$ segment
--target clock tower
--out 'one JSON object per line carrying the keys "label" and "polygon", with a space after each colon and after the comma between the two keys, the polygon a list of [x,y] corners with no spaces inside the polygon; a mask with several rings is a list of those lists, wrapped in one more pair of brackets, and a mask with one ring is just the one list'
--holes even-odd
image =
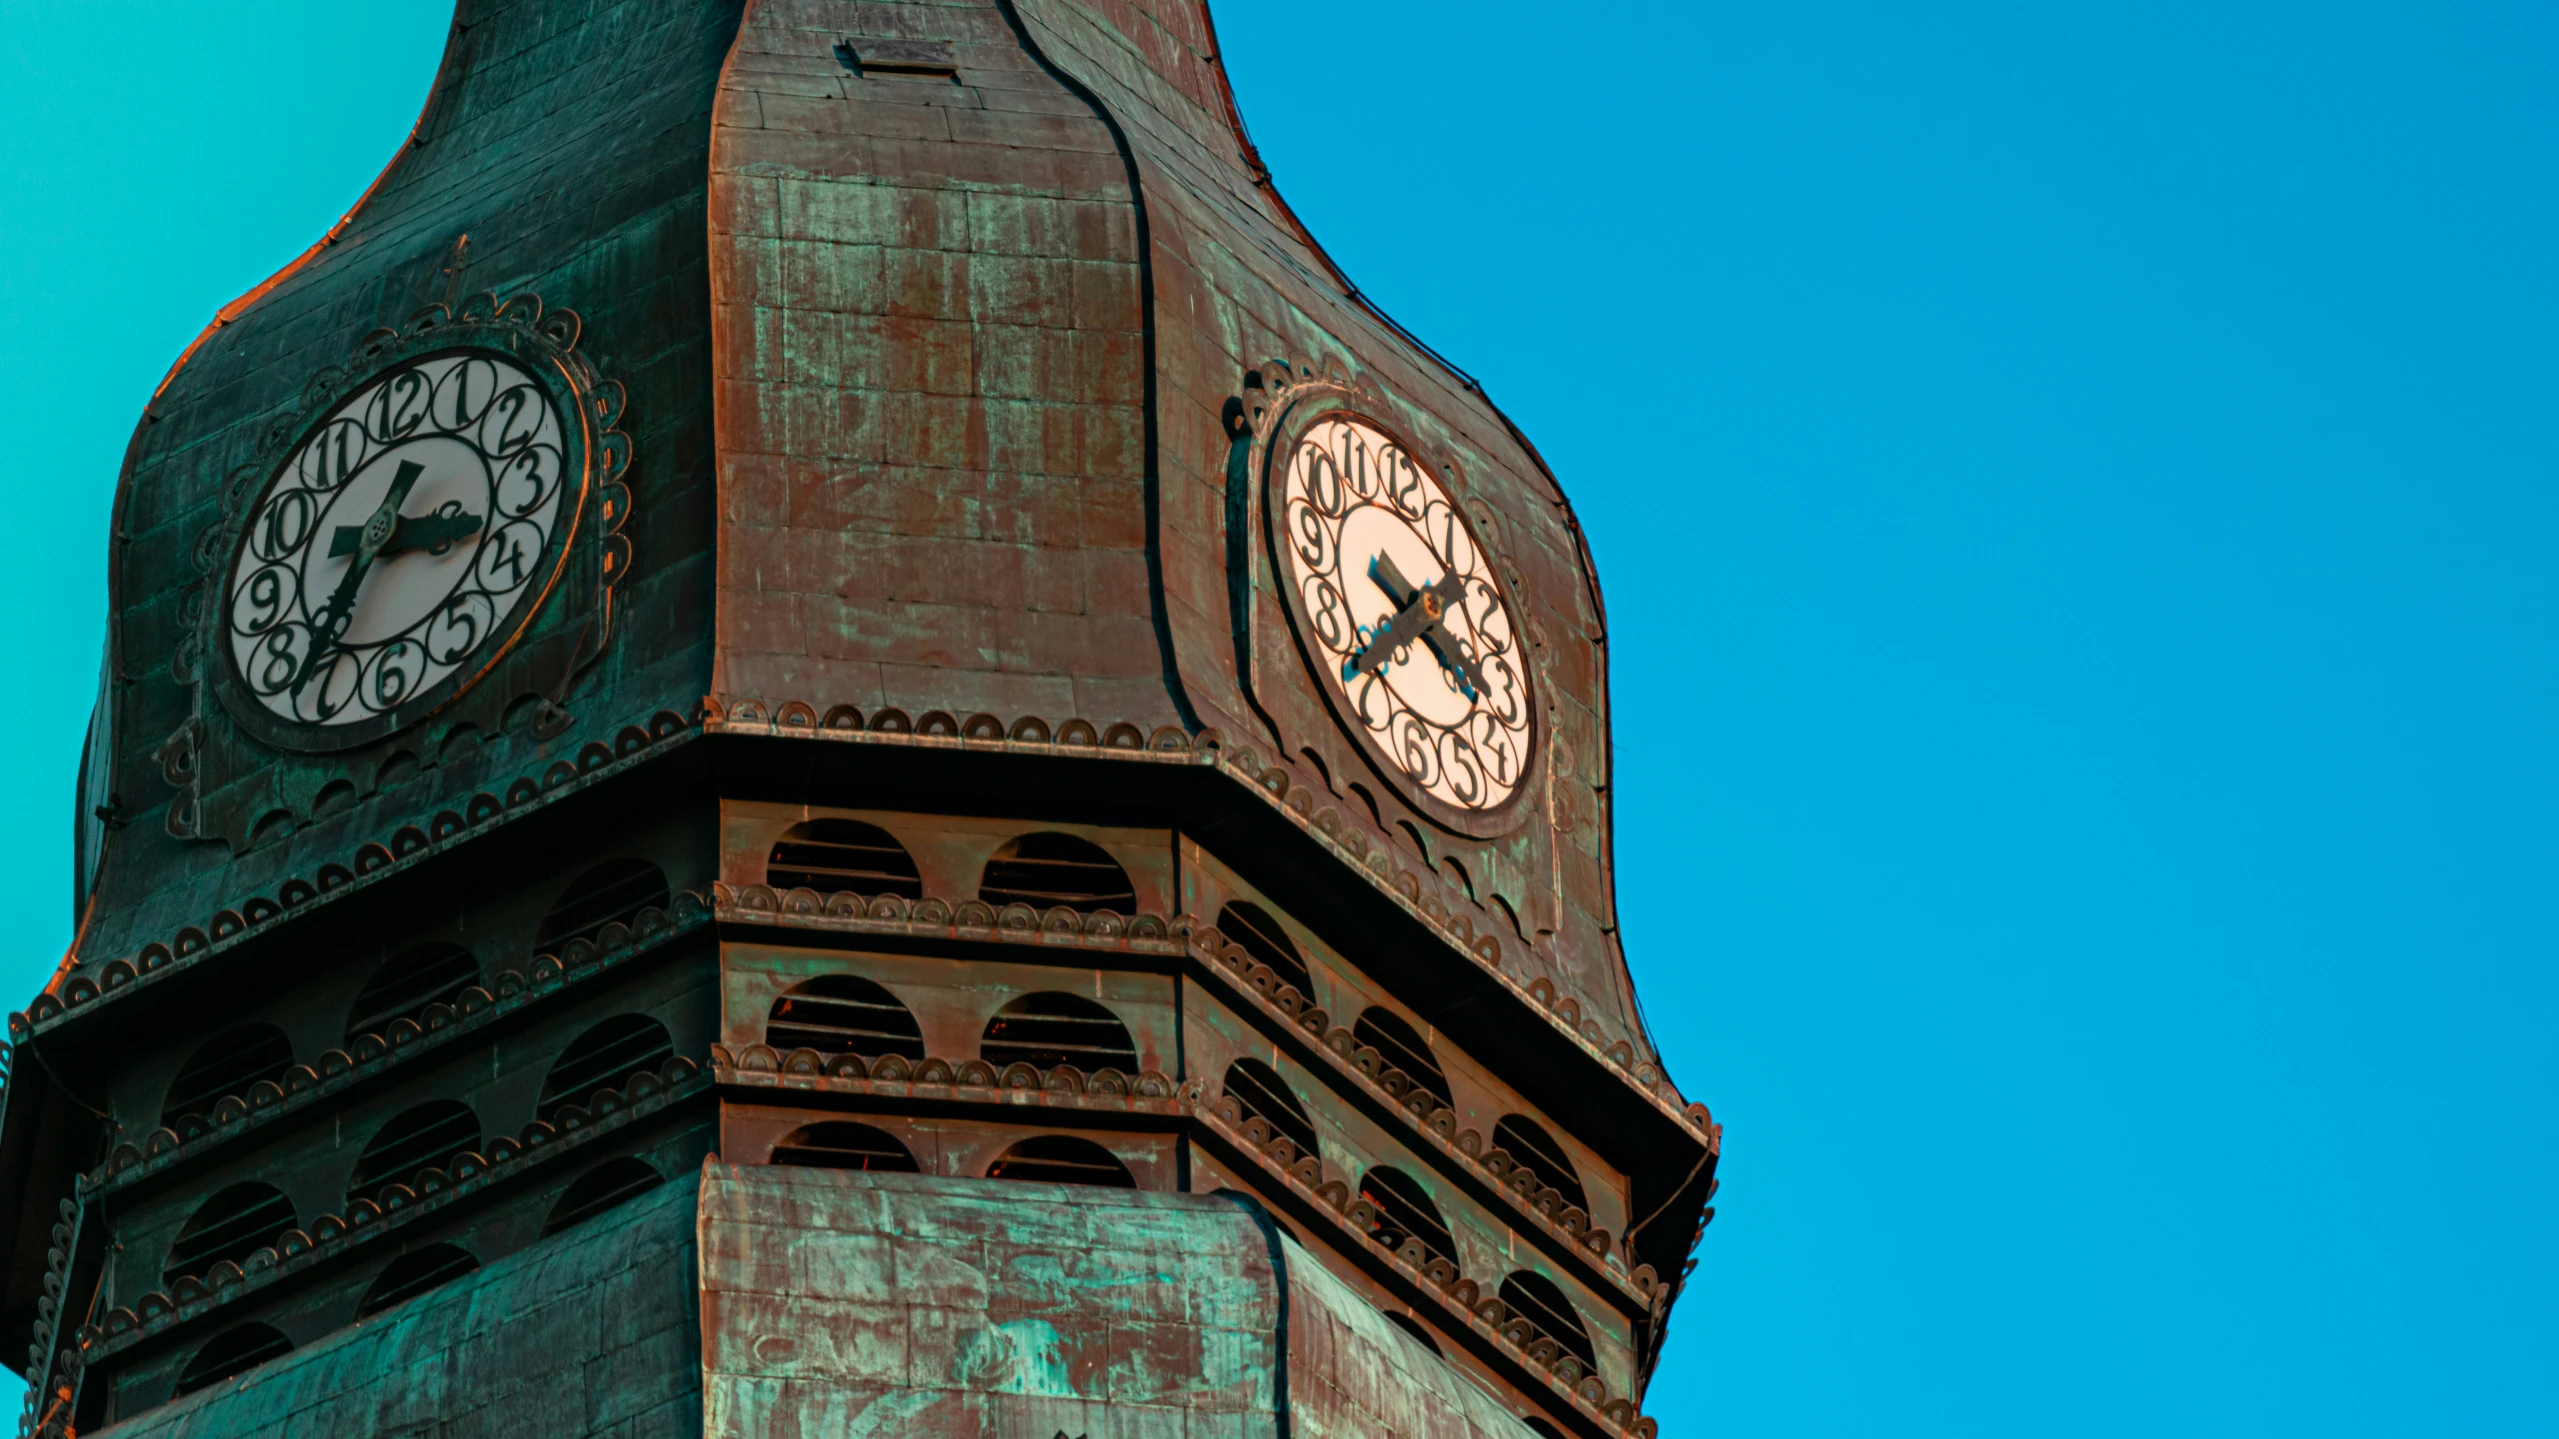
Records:
{"label": "clock tower", "polygon": [[1589,554],[1556,477],[1476,384],[1365,301],[1281,200],[1241,124],[1202,0],[463,0],[411,141],[335,229],[216,320],[178,359],[136,425],[113,507],[108,656],[81,770],[72,952],[8,1028],[0,1103],[0,1350],[31,1382],[24,1433],[1084,1435],[1389,1432],[1650,1437],[1642,1401],[1708,1219],[1721,1131],[1665,1074],[1632,994],[1614,913],[1606,627]]}

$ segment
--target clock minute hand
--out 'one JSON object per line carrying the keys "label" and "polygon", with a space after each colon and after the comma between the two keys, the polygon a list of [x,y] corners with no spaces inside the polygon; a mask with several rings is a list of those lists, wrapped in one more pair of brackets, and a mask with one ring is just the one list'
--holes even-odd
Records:
{"label": "clock minute hand", "polygon": [[398,524],[398,508],[423,473],[422,464],[404,460],[398,467],[386,497],[361,530],[359,543],[348,569],[315,622],[312,646],[290,689],[297,693],[316,670],[319,661],[332,649],[348,624],[364,576]]}

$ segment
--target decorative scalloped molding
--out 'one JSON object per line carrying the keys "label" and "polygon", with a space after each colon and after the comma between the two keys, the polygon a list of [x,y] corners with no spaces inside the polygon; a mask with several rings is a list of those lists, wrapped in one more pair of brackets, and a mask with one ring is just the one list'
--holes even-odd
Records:
{"label": "decorative scalloped molding", "polygon": [[554,1123],[528,1123],[521,1139],[502,1138],[489,1145],[490,1153],[458,1155],[448,1170],[421,1170],[416,1183],[384,1186],[385,1203],[357,1199],[345,1215],[323,1215],[308,1228],[287,1232],[281,1245],[259,1250],[244,1265],[221,1260],[204,1275],[181,1278],[166,1292],[147,1293],[132,1307],[119,1306],[82,1332],[80,1346],[87,1362],[117,1354],[161,1333],[258,1292],[287,1277],[318,1267],[467,1197],[508,1182],[713,1086],[708,1070],[682,1056],[667,1061],[658,1072],[638,1074],[621,1090],[599,1089],[587,1105],[567,1107]]}
{"label": "decorative scalloped molding", "polygon": [[272,931],[309,905],[334,901],[496,829],[502,823],[558,801],[629,770],[689,737],[693,728],[681,715],[661,710],[646,728],[626,724],[611,745],[593,740],[581,748],[575,760],[557,759],[536,776],[519,776],[500,793],[478,792],[456,809],[440,810],[425,827],[403,826],[388,838],[359,846],[347,864],[323,864],[315,879],[287,879],[272,896],[254,895],[237,907],[220,910],[204,925],[184,927],[168,940],[145,945],[135,954],[98,966],[82,962],[54,978],[28,1010],[7,1016],[9,1039],[19,1045],[51,1028],[73,1012],[126,995]]}
{"label": "decorative scalloped molding", "polygon": [[262,1081],[245,1094],[224,1097],[186,1134],[160,1126],[139,1143],[120,1142],[97,1168],[80,1177],[83,1199],[125,1187],[187,1163],[261,1127],[278,1122],[406,1065],[578,984],[708,926],[711,912],[699,895],[681,891],[668,911],[644,907],[629,925],[607,924],[594,941],[577,940],[560,955],[538,954],[527,971],[501,970],[490,989],[471,986],[451,1005],[431,1005],[425,1023],[401,1019],[384,1034],[359,1036],[348,1050],[329,1050],[313,1065],[297,1065],[282,1082]]}
{"label": "decorative scalloped molding", "polygon": [[711,1046],[711,1068],[721,1083],[786,1091],[910,1098],[920,1097],[996,1104],[1005,1107],[1064,1108],[1177,1117],[1189,1113],[1172,1078],[1152,1069],[1132,1075],[1107,1067],[1088,1075],[1072,1064],[1044,1070],[1022,1061],[999,1069],[983,1059],[955,1061],[933,1057],[911,1062],[898,1055],[869,1060],[851,1054],[824,1054],[804,1047],[784,1054],[758,1042],[733,1052],[723,1045]]}

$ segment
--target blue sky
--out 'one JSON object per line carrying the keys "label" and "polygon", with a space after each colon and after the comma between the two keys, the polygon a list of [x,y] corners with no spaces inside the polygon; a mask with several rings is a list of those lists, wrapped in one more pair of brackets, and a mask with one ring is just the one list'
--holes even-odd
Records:
{"label": "blue sky", "polygon": [[[1305,1],[1218,14],[1247,118],[1284,191],[1365,290],[1485,382],[1554,462],[1591,534],[1613,621],[1621,893],[1629,950],[1673,1072],[1729,1125],[1725,1191],[1651,1409],[1670,1432],[1747,1436],[2548,1432],[2559,1345],[2552,1210],[2559,689],[2559,357],[2559,13],[2516,5],[1615,5],[1604,10]],[[14,514],[0,541],[22,699],[0,715],[0,799],[22,818],[0,842],[26,903],[0,982],[28,993],[65,941],[71,775],[97,666],[106,514],[119,454],[151,385],[210,313],[312,241],[365,186],[418,111],[449,13],[440,0],[226,6],[1,3],[0,416],[15,439]]]}

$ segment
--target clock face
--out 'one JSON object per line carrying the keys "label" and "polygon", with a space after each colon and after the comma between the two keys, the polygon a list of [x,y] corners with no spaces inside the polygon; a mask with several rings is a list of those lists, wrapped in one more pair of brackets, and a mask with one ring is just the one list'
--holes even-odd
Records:
{"label": "clock face", "polygon": [[279,724],[325,735],[377,732],[427,708],[481,671],[530,614],[554,571],[561,528],[576,516],[568,469],[568,425],[549,391],[516,357],[494,350],[468,348],[408,360],[371,378],[331,410],[284,462],[250,510],[226,585],[221,642],[248,702]]}
{"label": "clock face", "polygon": [[1518,791],[1531,760],[1533,720],[1518,623],[1486,557],[1442,482],[1385,432],[1364,420],[1336,413],[1308,426],[1279,457],[1275,544],[1302,634],[1337,707],[1376,757],[1436,808],[1462,816],[1498,809]]}

